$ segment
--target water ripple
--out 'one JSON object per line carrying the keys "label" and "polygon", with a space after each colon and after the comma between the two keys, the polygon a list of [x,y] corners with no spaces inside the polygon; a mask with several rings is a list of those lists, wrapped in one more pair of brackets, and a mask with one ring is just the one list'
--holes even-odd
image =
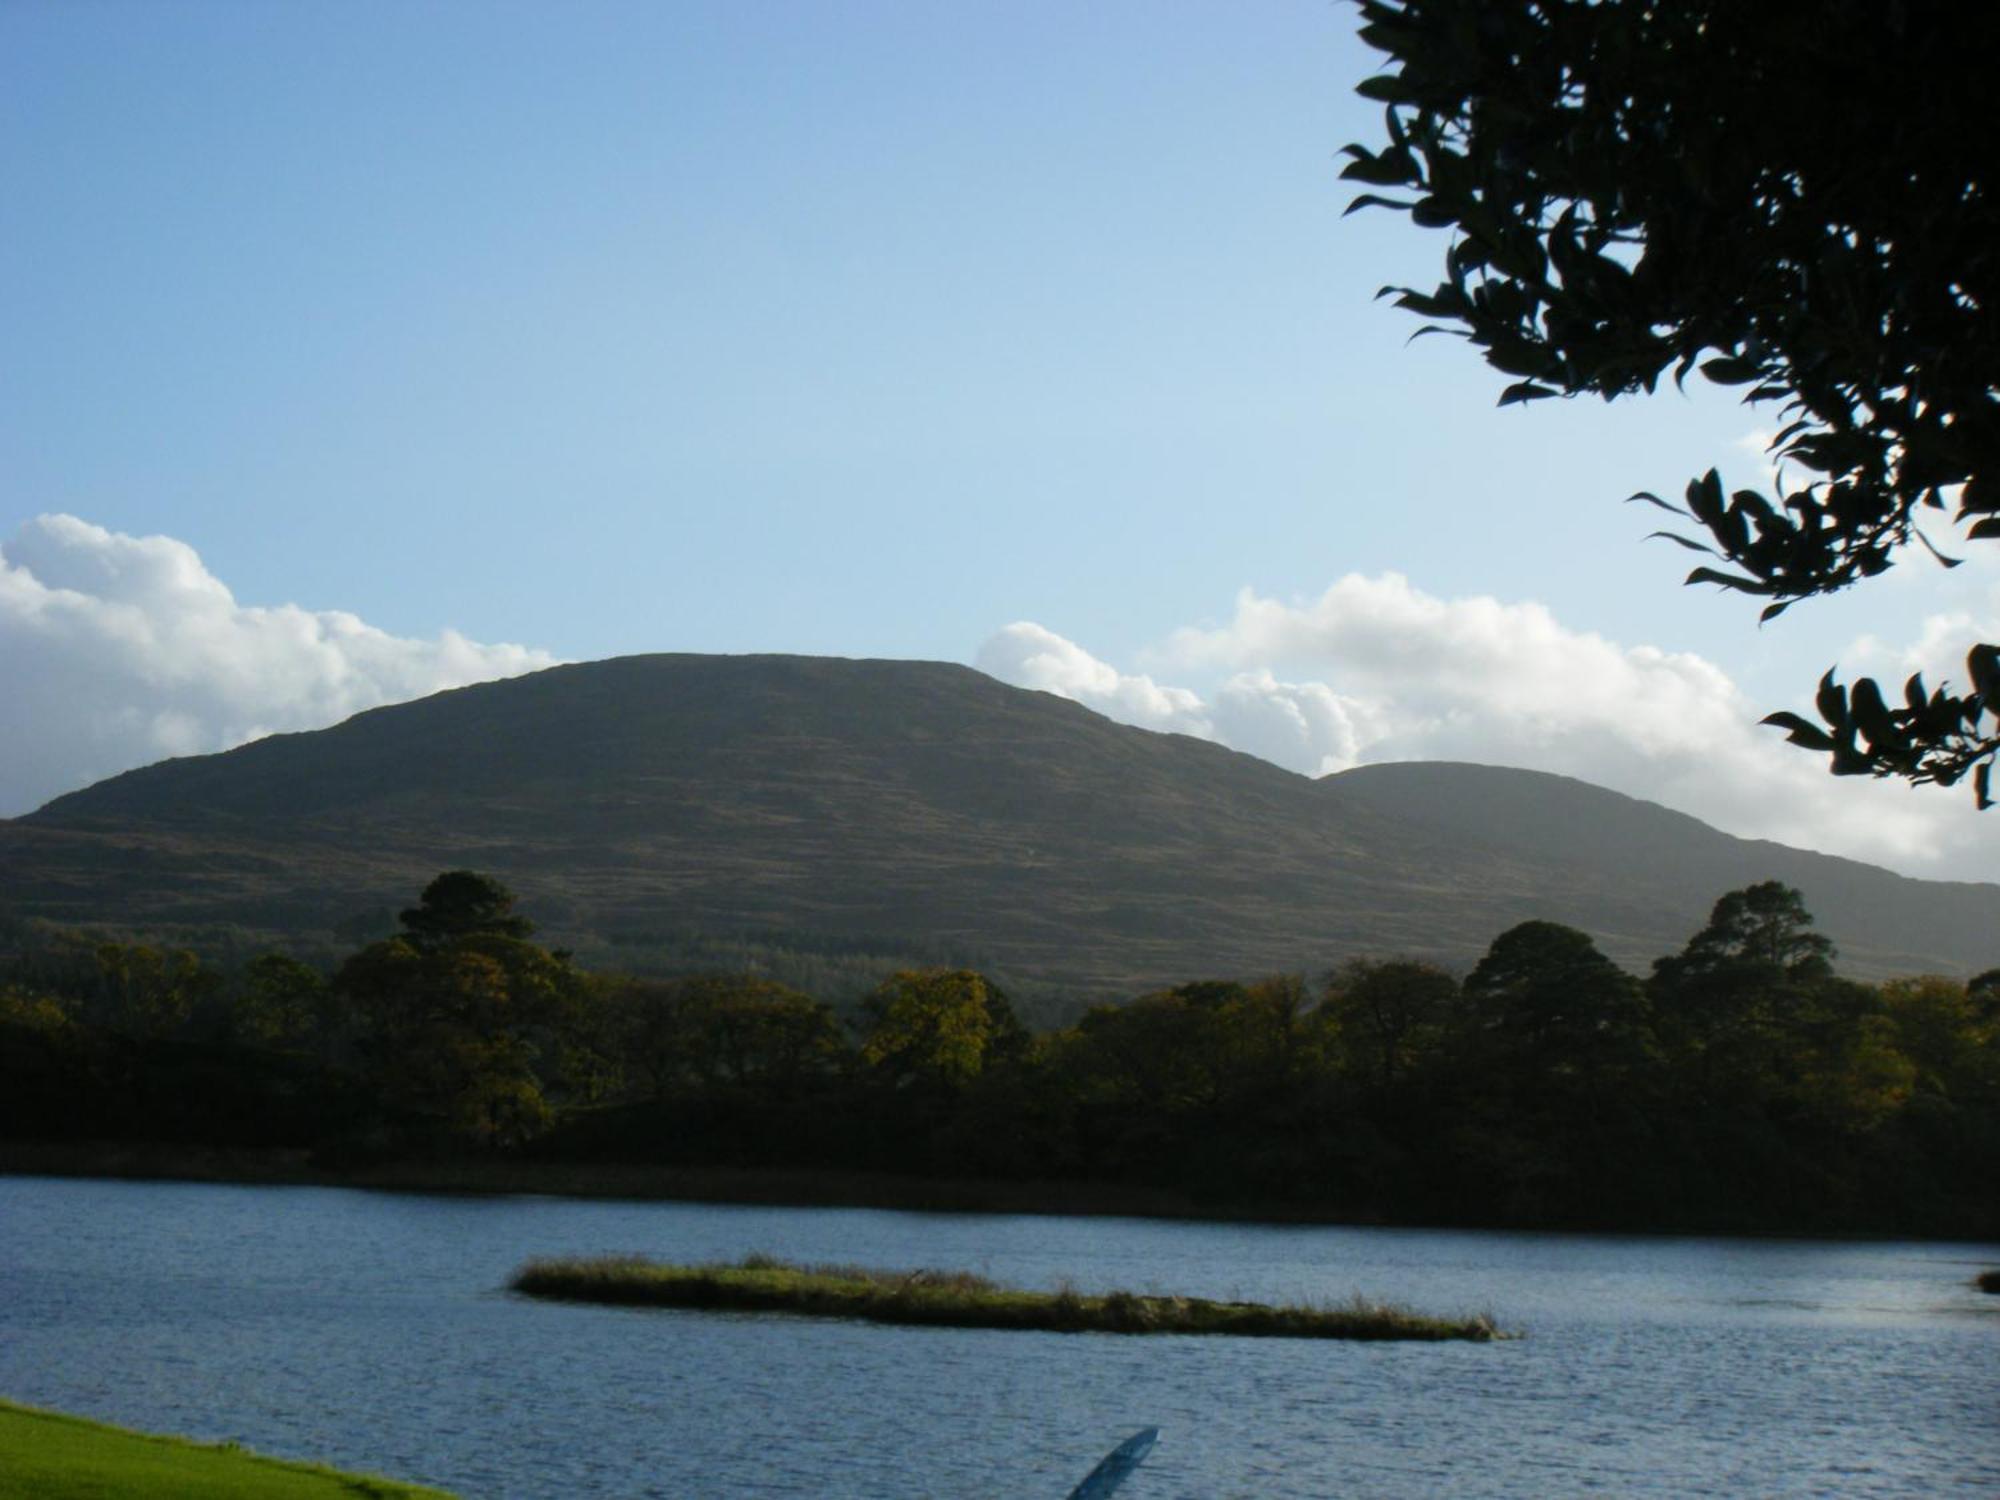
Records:
{"label": "water ripple", "polygon": [[[1136,1500],[1239,1496],[1889,1496],[2000,1493],[2000,1329],[1965,1269],[2000,1260],[1979,1246],[1815,1244],[1305,1228],[369,1194],[321,1190],[0,1179],[0,1393],[119,1421],[421,1478],[475,1497],[776,1495],[831,1497],[1062,1495],[1114,1440],[1145,1424],[1163,1428],[1162,1444],[1124,1491]],[[500,1291],[509,1269],[531,1254],[632,1250],[684,1258],[734,1257],[752,1249],[805,1259],[964,1266],[1026,1285],[1116,1286],[1265,1298],[1383,1296],[1442,1311],[1486,1307],[1532,1335],[1520,1344],[1422,1346],[1005,1333],[539,1304]]]}

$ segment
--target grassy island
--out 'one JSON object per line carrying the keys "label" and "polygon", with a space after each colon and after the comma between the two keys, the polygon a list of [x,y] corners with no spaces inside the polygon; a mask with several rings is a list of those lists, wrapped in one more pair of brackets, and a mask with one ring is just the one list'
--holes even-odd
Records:
{"label": "grassy island", "polygon": [[0,1500],[264,1500],[452,1500],[446,1492],[390,1480],[265,1457],[231,1445],[205,1445],[174,1437],[157,1436],[0,1401]]}
{"label": "grassy island", "polygon": [[902,1324],[1071,1332],[1180,1333],[1309,1338],[1489,1341],[1504,1336],[1488,1315],[1451,1318],[1424,1316],[1405,1308],[1362,1301],[1282,1306],[1124,1292],[1085,1294],[1066,1288],[1049,1293],[1008,1288],[967,1272],[893,1271],[846,1265],[797,1265],[754,1254],[735,1264],[674,1265],[633,1257],[532,1260],[512,1277],[511,1289],[535,1297],[625,1305],[777,1312]]}

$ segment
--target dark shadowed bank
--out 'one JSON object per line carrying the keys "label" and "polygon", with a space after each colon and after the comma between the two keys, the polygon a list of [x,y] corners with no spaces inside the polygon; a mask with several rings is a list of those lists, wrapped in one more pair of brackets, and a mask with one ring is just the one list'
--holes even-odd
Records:
{"label": "dark shadowed bank", "polygon": [[41,1176],[349,1188],[375,1191],[537,1195],[809,1207],[844,1207],[967,1213],[1027,1213],[1315,1223],[1382,1222],[1278,1203],[1200,1201],[1182,1192],[1136,1185],[1061,1181],[1007,1181],[909,1176],[887,1172],[678,1166],[638,1163],[567,1163],[498,1155],[424,1157],[342,1168],[318,1164],[310,1151],[113,1142],[0,1142],[0,1175]]}
{"label": "dark shadowed bank", "polygon": [[1089,1295],[1067,1287],[1044,1293],[1006,1287],[967,1272],[895,1271],[848,1265],[801,1265],[754,1254],[735,1264],[674,1265],[627,1257],[532,1260],[511,1278],[511,1289],[532,1297],[620,1305],[771,1312],[910,1325],[966,1327],[1027,1331],[1221,1335],[1359,1340],[1490,1341],[1503,1336],[1490,1316],[1433,1317],[1399,1306],[1355,1299],[1339,1303],[1275,1305],[1117,1291]]}

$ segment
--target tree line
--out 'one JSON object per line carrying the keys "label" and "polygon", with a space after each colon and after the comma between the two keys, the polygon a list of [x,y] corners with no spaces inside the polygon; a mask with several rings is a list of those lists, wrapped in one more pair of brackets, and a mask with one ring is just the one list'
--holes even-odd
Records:
{"label": "tree line", "polygon": [[1409,958],[1356,958],[1323,975],[1192,982],[1091,1009],[1072,1025],[1031,1032],[1001,988],[967,968],[901,969],[848,1011],[754,973],[657,980],[590,971],[540,943],[503,885],[462,870],[433,880],[390,937],[364,945],[328,972],[275,952],[225,971],[186,951],[67,935],[17,943],[0,970],[0,1131],[15,1139],[121,1139],[310,1149],[335,1168],[412,1154],[478,1151],[554,1160],[886,1172],[958,1179],[1139,1185],[1221,1210],[1322,1214],[1367,1221],[1702,1229],[2000,1234],[2000,969],[1968,981],[1928,975],[1868,985],[1840,976],[1797,891],[1771,881],[1724,894],[1701,930],[1642,977],[1619,968],[1580,930],[1535,920],[1502,932],[1466,976]]}

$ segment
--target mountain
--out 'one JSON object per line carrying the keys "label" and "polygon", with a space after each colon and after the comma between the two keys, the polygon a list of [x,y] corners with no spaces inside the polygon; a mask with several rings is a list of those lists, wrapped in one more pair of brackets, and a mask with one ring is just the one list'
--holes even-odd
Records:
{"label": "mountain", "polygon": [[1581,926],[1630,967],[1680,947],[1724,890],[1772,877],[1799,886],[1853,973],[1972,972],[2000,961],[2000,886],[1918,882],[1858,863],[1733,838],[1665,809],[1558,776],[1438,762],[1370,767],[1315,781],[1200,740],[1121,726],[1057,696],[1017,689],[955,664],[774,656],[656,655],[566,666],[367,712],[326,730],[266,738],[222,754],[171,760],[104,781],[0,826],[0,896],[13,916],[151,929],[231,926],[268,940],[332,942],[332,933],[368,935],[441,868],[476,867],[514,885],[548,937],[597,962],[637,961],[692,934],[735,934],[830,952],[869,948],[975,961],[1085,999],[1205,976],[1320,970],[1348,955],[1406,953],[1465,967],[1508,925],[1536,916]]}
{"label": "mountain", "polygon": [[1845,972],[1866,976],[1943,972],[1969,974],[2000,963],[2000,885],[1912,880],[1858,861],[1727,835],[1687,815],[1566,776],[1464,763],[1419,762],[1366,766],[1321,781],[1331,795],[1435,832],[1448,832],[1468,848],[1503,850],[1533,863],[1539,875],[1589,915],[1569,920],[1591,931],[1605,951],[1635,964],[1640,953],[1657,954],[1662,910],[1686,911],[1684,936],[1705,921],[1711,896],[1763,880],[1778,880],[1804,892],[1808,908],[1843,950]]}

